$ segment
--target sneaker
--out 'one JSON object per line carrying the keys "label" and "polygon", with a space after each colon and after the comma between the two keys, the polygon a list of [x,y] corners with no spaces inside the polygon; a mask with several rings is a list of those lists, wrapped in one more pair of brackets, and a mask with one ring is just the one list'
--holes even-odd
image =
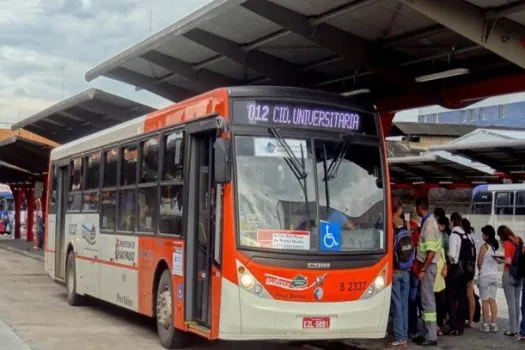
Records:
{"label": "sneaker", "polygon": [[390,348],[403,349],[408,348],[407,342],[403,340],[395,340],[390,344]]}
{"label": "sneaker", "polygon": [[480,332],[488,333],[490,332],[490,328],[488,323],[483,323],[481,327],[479,328]]}
{"label": "sneaker", "polygon": [[491,323],[491,331],[495,333],[496,333],[500,330],[499,329],[496,323]]}

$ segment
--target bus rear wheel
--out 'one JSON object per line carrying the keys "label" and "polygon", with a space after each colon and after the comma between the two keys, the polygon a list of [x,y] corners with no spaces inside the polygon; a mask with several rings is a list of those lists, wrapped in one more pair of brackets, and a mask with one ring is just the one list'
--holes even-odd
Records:
{"label": "bus rear wheel", "polygon": [[156,317],[157,329],[160,341],[163,347],[167,349],[184,349],[187,343],[187,334],[175,328],[173,322],[174,316],[173,289],[170,271],[166,269],[163,272],[160,278],[157,290],[156,301]]}
{"label": "bus rear wheel", "polygon": [[68,303],[73,306],[78,306],[82,305],[83,299],[81,295],[77,294],[76,287],[76,270],[75,255],[73,251],[69,251],[67,258],[66,279],[67,297]]}

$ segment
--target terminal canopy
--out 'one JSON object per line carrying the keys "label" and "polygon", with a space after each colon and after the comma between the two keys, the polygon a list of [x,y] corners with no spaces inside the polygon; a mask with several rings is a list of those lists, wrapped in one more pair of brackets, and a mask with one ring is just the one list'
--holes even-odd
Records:
{"label": "terminal canopy", "polygon": [[[453,108],[490,96],[523,90],[525,54],[520,38],[525,37],[523,7],[501,1],[471,0],[444,1],[428,0],[308,0],[215,0],[205,7],[85,73],[88,81],[103,76],[118,80],[152,92],[172,101],[179,101],[214,88],[235,85],[278,85],[306,87],[379,101],[390,111],[425,105],[438,104]],[[479,86],[480,82],[508,77],[514,82]],[[509,37],[504,46],[501,37]]]}
{"label": "terminal canopy", "polygon": [[[52,146],[21,137],[15,136],[0,141],[0,160],[27,171],[34,174],[40,174],[48,172],[49,157]],[[1,177],[0,182],[2,182]]]}
{"label": "terminal canopy", "polygon": [[496,175],[484,171],[455,161],[438,155],[425,155],[421,156],[417,156],[390,158],[388,160],[391,180],[392,184],[403,184],[426,183],[438,184],[443,183],[461,183],[466,184],[490,182],[492,181],[497,182],[498,178]]}
{"label": "terminal canopy", "polygon": [[446,151],[458,155],[463,156],[476,162],[482,163],[492,168],[496,171],[505,174],[525,174],[525,140],[522,139],[518,140],[502,140],[478,143],[452,144],[448,144],[432,147],[433,150],[437,150]]}
{"label": "terminal canopy", "polygon": [[90,89],[54,105],[38,113],[12,125],[12,131],[23,128],[61,144],[69,142],[145,114],[155,111],[154,108],[96,89]]}
{"label": "terminal canopy", "polygon": [[0,183],[9,184],[21,184],[32,183],[35,181],[41,181],[44,177],[40,174],[33,174],[23,169],[21,169],[10,164],[0,161]]}

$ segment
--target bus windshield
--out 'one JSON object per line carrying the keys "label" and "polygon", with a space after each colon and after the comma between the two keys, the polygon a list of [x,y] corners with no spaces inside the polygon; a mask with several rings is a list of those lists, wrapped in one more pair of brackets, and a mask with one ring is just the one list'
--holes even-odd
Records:
{"label": "bus windshield", "polygon": [[384,191],[381,184],[381,164],[379,143],[372,146],[353,141],[351,136],[338,141],[306,138],[284,138],[269,133],[268,137],[250,136],[235,136],[237,194],[239,226],[239,242],[241,247],[300,252],[358,252],[384,249]]}

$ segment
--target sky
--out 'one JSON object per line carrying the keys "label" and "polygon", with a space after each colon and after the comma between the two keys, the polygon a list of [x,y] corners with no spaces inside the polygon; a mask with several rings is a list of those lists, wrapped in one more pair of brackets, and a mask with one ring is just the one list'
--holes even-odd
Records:
{"label": "sky", "polygon": [[[136,91],[133,86],[101,77],[87,84],[83,75],[93,67],[177,21],[211,1],[212,0],[0,0],[0,126],[5,126],[38,112],[64,99],[92,87],[99,88],[157,108],[167,106],[170,102],[146,91]],[[420,110],[412,110],[398,113],[395,120],[416,121]],[[493,98],[480,104],[499,104],[500,98]],[[518,99],[525,100],[525,94],[519,94]]]}
{"label": "sky", "polygon": [[145,91],[138,91],[132,86],[105,78],[99,78],[87,84],[83,75],[91,68],[168,26],[210,2],[210,0],[0,0],[0,124],[9,124],[34,114],[64,99],[92,87],[99,88],[158,108],[168,105],[168,101]]}

